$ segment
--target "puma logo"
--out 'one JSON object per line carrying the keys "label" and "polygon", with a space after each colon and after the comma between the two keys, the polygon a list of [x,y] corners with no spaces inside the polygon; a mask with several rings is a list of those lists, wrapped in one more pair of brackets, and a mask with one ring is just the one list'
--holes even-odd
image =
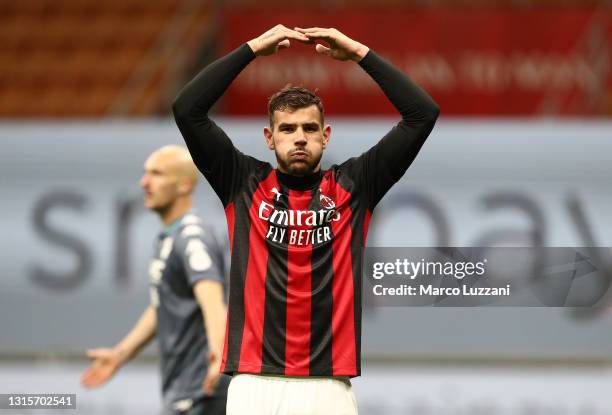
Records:
{"label": "puma logo", "polygon": [[279,200],[281,196],[281,193],[279,191],[275,186],[274,188],[273,186],[272,191],[275,195],[274,197],[276,201],[280,201]]}

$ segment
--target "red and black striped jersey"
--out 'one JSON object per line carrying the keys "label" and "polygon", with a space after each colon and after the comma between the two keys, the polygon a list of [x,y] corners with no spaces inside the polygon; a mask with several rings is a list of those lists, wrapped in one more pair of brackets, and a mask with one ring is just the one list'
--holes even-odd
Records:
{"label": "red and black striped jersey", "polygon": [[225,373],[243,372],[297,376],[358,376],[360,372],[361,318],[361,263],[370,217],[374,207],[411,164],[432,129],[438,114],[438,108],[431,98],[398,70],[371,51],[359,63],[381,87],[402,116],[402,120],[373,147],[361,155],[306,177],[297,177],[281,173],[269,164],[241,153],[222,130],[207,115],[209,109],[238,74],[255,56],[246,44],[233,52],[209,65],[181,91],[173,106],[175,118],[195,162],[223,203],[227,219],[231,251],[230,288],[227,326],[222,368]]}
{"label": "red and black striped jersey", "polygon": [[285,375],[331,375],[354,376],[360,372],[361,298],[361,259],[370,213],[359,173],[361,160],[355,159],[298,181],[272,168],[269,164],[238,156],[237,160],[249,166],[238,190],[226,206],[232,263],[228,323],[223,363],[225,372],[271,373]]}

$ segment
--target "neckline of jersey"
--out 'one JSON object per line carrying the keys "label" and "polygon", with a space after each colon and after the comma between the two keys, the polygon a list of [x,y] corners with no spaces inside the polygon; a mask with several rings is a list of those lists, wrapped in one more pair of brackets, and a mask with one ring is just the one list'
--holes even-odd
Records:
{"label": "neckline of jersey", "polygon": [[312,189],[318,187],[320,183],[324,173],[321,169],[318,171],[309,175],[303,176],[294,176],[289,174],[283,173],[276,168],[276,174],[279,182],[288,188],[294,190],[307,190]]}
{"label": "neckline of jersey", "polygon": [[161,229],[160,236],[161,236],[165,237],[170,235],[179,227],[180,227],[182,221],[186,216],[190,214],[194,214],[194,210],[189,210],[189,211],[183,214],[170,224]]}

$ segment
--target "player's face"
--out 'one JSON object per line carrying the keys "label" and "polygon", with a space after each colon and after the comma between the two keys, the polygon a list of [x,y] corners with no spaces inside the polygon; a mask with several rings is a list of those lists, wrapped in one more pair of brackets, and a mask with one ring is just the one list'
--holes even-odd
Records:
{"label": "player's face", "polygon": [[265,128],[264,133],[268,147],[275,152],[280,172],[298,176],[303,176],[319,171],[323,151],[328,145],[331,128],[322,124],[320,110],[314,105],[308,107],[299,109],[292,112],[286,111],[275,111],[273,115],[273,129]]}
{"label": "player's face", "polygon": [[159,212],[166,210],[172,205],[179,195],[178,178],[175,170],[170,160],[158,153],[153,153],[145,162],[143,175],[140,181],[140,184],[144,191],[144,204],[146,208]]}

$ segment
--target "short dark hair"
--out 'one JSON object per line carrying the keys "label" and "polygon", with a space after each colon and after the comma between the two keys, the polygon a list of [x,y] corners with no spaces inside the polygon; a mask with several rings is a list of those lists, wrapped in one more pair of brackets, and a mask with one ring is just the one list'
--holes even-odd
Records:
{"label": "short dark hair", "polygon": [[316,95],[316,91],[312,92],[306,88],[297,86],[293,86],[289,84],[270,97],[268,103],[268,111],[270,126],[272,129],[273,125],[273,117],[274,111],[288,111],[292,112],[298,109],[305,108],[314,105],[319,109],[321,121],[323,125],[324,115],[323,105],[319,96]]}

